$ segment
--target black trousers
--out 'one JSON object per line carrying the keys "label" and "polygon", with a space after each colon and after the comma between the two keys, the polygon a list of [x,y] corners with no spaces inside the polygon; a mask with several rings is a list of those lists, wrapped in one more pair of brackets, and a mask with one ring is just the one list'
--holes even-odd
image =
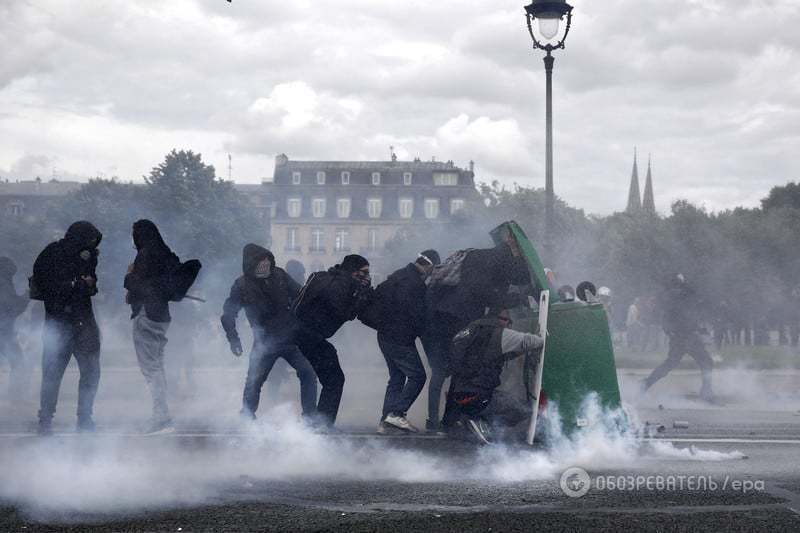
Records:
{"label": "black trousers", "polygon": [[340,365],[337,352],[334,346],[318,333],[306,327],[300,326],[294,336],[294,341],[315,372],[322,387],[316,410],[321,423],[331,427],[335,422],[338,412],[344,387],[345,377]]}
{"label": "black trousers", "polygon": [[645,387],[648,388],[664,377],[671,371],[678,366],[683,357],[687,354],[695,360],[700,368],[702,379],[700,396],[711,395],[711,375],[713,367],[713,361],[706,349],[700,336],[696,333],[675,334],[669,334],[669,350],[667,359],[660,365],[654,369],[645,382]]}

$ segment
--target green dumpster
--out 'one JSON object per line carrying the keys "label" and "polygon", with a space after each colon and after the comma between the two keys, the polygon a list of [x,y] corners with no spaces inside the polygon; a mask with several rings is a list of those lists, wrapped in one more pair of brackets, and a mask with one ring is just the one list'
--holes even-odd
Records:
{"label": "green dumpster", "polygon": [[[534,247],[520,227],[512,221],[503,224],[491,232],[495,242],[508,241],[525,257],[531,272],[532,283],[538,290],[550,290],[550,302],[548,318],[548,335],[545,349],[542,376],[542,395],[549,402],[555,402],[561,419],[563,432],[568,434],[576,428],[594,422],[581,418],[580,407],[589,394],[595,393],[601,405],[609,410],[620,407],[620,396],[613,350],[607,316],[603,305],[599,303],[586,303],[581,301],[559,302],[557,292],[549,287],[542,264]],[[503,373],[504,388],[523,388],[530,398],[532,377],[523,364]],[[522,312],[515,320],[515,327],[523,331],[538,332],[538,312]]]}

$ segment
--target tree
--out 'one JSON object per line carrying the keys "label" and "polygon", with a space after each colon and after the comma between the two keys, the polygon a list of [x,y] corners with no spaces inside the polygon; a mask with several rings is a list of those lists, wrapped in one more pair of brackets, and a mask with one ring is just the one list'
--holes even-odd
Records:
{"label": "tree", "polygon": [[770,191],[767,197],[761,200],[762,208],[765,210],[784,207],[797,209],[800,208],[800,183],[790,182],[785,185],[773,187]]}

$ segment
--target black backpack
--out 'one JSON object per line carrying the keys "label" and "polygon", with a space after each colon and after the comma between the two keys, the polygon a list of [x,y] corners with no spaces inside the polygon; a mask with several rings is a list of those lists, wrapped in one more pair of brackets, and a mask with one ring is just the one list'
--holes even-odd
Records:
{"label": "black backpack", "polygon": [[37,283],[33,275],[28,278],[29,294],[29,298],[32,300],[43,301],[44,299],[42,292]]}
{"label": "black backpack", "polygon": [[332,281],[332,275],[326,271],[314,272],[309,277],[292,305],[291,310],[295,317],[299,317],[305,314],[320,294]]}
{"label": "black backpack", "polygon": [[179,302],[184,298],[196,279],[202,267],[201,262],[196,259],[192,259],[183,263],[179,263],[170,273],[168,283],[168,287],[169,301],[175,302]]}

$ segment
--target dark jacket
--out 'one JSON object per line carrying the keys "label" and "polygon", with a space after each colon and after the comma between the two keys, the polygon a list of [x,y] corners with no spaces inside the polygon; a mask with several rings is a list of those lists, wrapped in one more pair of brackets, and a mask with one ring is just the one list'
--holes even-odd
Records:
{"label": "dark jacket", "polygon": [[700,303],[692,289],[685,283],[673,285],[661,294],[662,318],[662,325],[665,332],[669,335],[686,335],[700,331],[701,318],[700,313]]}
{"label": "dark jacket", "polygon": [[[97,285],[91,287],[80,278],[88,275],[96,280],[96,269],[98,258],[98,246],[103,236],[90,222],[80,221],[70,226],[63,239],[50,244],[41,252],[35,261],[33,269],[33,278],[43,299],[47,318],[73,322],[79,322],[93,318],[91,297],[97,294]],[[85,252],[86,259],[81,258],[81,252]]]}
{"label": "dark jacket", "polygon": [[304,328],[312,331],[324,338],[328,338],[334,335],[345,322],[355,319],[359,311],[364,308],[370,296],[372,290],[353,278],[352,273],[343,269],[337,265],[326,272],[318,272],[311,276],[307,282],[302,294],[303,304],[297,310],[297,317]]}
{"label": "dark jacket", "polygon": [[443,313],[457,318],[461,328],[480,318],[484,315],[486,307],[502,307],[509,308],[518,305],[519,295],[508,295],[510,285],[526,285],[530,283],[530,273],[523,257],[514,257],[509,244],[503,243],[493,248],[472,250],[464,259],[461,272],[461,282],[456,287],[440,287],[433,289],[432,299],[433,313]]}
{"label": "dark jacket", "polygon": [[[268,337],[274,341],[287,338],[291,335],[295,322],[294,318],[290,311],[291,302],[296,298],[301,288],[283,269],[276,267],[273,254],[268,250],[254,244],[247,244],[243,251],[243,275],[233,283],[229,296],[224,303],[221,321],[229,341],[240,340],[236,327],[236,318],[242,307],[258,341],[265,341]],[[270,276],[264,279],[256,278],[254,274],[256,266],[267,257],[272,265]]]}
{"label": "dark jacket", "polygon": [[461,393],[476,393],[485,396],[490,396],[501,383],[500,377],[505,363],[507,359],[502,352],[502,338],[504,323],[496,319],[484,318],[473,322],[464,330],[458,333],[454,339],[451,352],[452,362],[454,392]]}
{"label": "dark jacket", "polygon": [[414,344],[416,338],[424,334],[426,322],[426,287],[423,276],[415,264],[411,263],[405,267],[394,272],[375,289],[375,293],[381,300],[381,308],[385,310],[378,327],[378,332],[391,342],[402,345]]}
{"label": "dark jacket", "polygon": [[155,224],[148,220],[139,220],[133,224],[133,239],[137,252],[133,265],[133,271],[125,276],[124,286],[128,291],[127,301],[131,306],[132,313],[130,318],[136,318],[144,307],[147,318],[156,322],[169,322],[171,318],[169,310],[170,288],[170,275],[180,264],[179,259],[166,244]]}
{"label": "dark jacket", "polygon": [[17,270],[16,265],[8,258],[4,257],[0,257],[0,341],[5,334],[12,332],[14,323],[17,317],[24,312],[27,307],[29,300],[26,295],[18,295],[13,283],[13,277]]}

